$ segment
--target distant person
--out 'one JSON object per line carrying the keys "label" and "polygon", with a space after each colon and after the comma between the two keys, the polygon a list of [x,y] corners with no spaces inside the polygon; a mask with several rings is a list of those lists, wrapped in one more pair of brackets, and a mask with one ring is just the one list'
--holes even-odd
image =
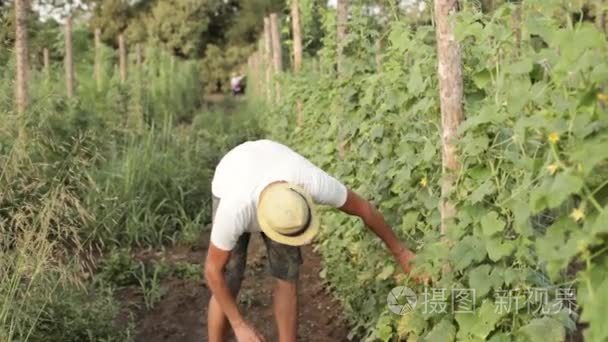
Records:
{"label": "distant person", "polygon": [[233,96],[244,94],[245,87],[244,80],[244,76],[242,75],[237,75],[236,73],[232,73],[230,81],[231,89]]}
{"label": "distant person", "polygon": [[248,141],[229,151],[218,164],[212,183],[213,205],[213,221],[209,247],[205,265],[205,276],[212,295],[209,305],[208,318],[208,337],[210,342],[226,341],[229,322],[238,341],[264,341],[264,337],[244,319],[236,304],[236,298],[244,276],[249,239],[252,233],[260,232],[266,246],[270,273],[276,280],[274,311],[280,342],[296,342],[298,309],[297,300],[297,282],[302,258],[299,246],[309,244],[319,231],[319,222],[314,203],[335,207],[347,214],[360,217],[369,229],[381,239],[405,272],[410,272],[413,253],[400,242],[382,215],[373,205],[337,180],[288,147],[270,140]]}

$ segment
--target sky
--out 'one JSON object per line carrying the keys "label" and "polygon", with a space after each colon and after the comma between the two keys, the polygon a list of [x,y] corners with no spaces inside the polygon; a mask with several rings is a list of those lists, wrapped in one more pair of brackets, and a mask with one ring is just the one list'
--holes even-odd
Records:
{"label": "sky", "polygon": [[63,20],[69,11],[74,8],[82,8],[86,9],[87,6],[82,3],[81,0],[72,0],[71,4],[67,4],[63,7],[55,6],[48,5],[48,2],[38,0],[34,0],[32,3],[32,9],[38,12],[42,21],[46,21],[50,18],[52,18],[59,22],[63,22]]}

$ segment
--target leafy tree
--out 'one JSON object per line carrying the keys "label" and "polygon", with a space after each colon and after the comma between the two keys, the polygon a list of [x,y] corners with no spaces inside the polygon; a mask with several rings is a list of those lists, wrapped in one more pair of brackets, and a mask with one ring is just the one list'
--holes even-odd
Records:
{"label": "leafy tree", "polygon": [[220,2],[215,3],[201,0],[193,1],[169,0],[157,1],[151,9],[149,14],[145,19],[145,23],[150,40],[160,43],[175,54],[182,57],[200,57],[209,39],[206,35],[210,20],[210,15],[217,7]]}
{"label": "leafy tree", "polygon": [[117,46],[116,40],[118,35],[127,29],[132,16],[132,12],[131,7],[127,1],[123,0],[98,0],[95,4],[93,15],[89,23],[92,29],[99,28],[101,29],[101,33],[102,41],[111,46]]}

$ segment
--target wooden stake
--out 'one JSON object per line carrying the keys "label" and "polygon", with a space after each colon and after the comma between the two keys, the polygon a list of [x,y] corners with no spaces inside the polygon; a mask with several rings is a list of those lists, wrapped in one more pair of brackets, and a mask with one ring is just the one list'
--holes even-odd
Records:
{"label": "wooden stake", "polygon": [[301,26],[300,19],[299,0],[292,0],[291,5],[291,16],[293,36],[293,45],[294,61],[293,68],[295,73],[299,72],[301,68],[303,55],[302,38]]}
{"label": "wooden stake", "polygon": [[512,14],[512,28],[514,39],[515,39],[514,44],[515,45],[514,49],[514,53],[516,56],[520,54],[519,53],[521,42],[521,27],[522,17],[521,19],[522,11],[522,7],[521,9],[522,4],[514,4],[515,8]]}
{"label": "wooden stake", "polygon": [[336,61],[337,65],[337,70],[338,74],[342,74],[344,65],[344,45],[346,37],[347,32],[348,12],[348,0],[337,0],[337,35],[336,33],[337,59]]}
{"label": "wooden stake", "polygon": [[435,0],[436,34],[437,38],[438,66],[442,130],[441,134],[442,148],[442,170],[443,174],[441,188],[441,232],[446,233],[448,223],[456,214],[455,206],[448,199],[455,182],[460,166],[456,151],[457,129],[464,118],[462,102],[463,98],[463,84],[460,48],[454,35],[454,29],[450,21],[450,15],[457,10],[457,0]]}
{"label": "wooden stake", "polygon": [[276,13],[270,13],[270,25],[272,46],[274,70],[275,74],[279,74],[283,70],[282,59],[282,52],[279,27],[278,16]]}
{"label": "wooden stake", "polygon": [[[336,56],[336,62],[337,72],[339,77],[344,73],[344,49],[347,32],[348,14],[348,0],[337,0],[337,21],[336,44],[337,51]],[[346,140],[339,139],[339,133],[337,141],[338,145],[338,153],[341,160],[345,158],[347,153],[347,144]],[[342,113],[338,113],[341,119],[344,115]]]}
{"label": "wooden stake", "polygon": [[44,73],[48,76],[50,72],[50,62],[49,49],[45,47],[44,49],[43,47],[43,65]]}
{"label": "wooden stake", "polygon": [[65,41],[65,60],[64,58],[66,77],[66,93],[68,98],[72,98],[74,95],[74,68],[73,59],[72,36],[72,18],[70,14],[66,19],[65,26],[65,35],[64,33]]}
{"label": "wooden stake", "polygon": [[123,85],[126,82],[127,78],[127,56],[126,45],[124,37],[125,36],[121,33],[118,37],[119,49],[119,60],[120,76],[120,80]]}
{"label": "wooden stake", "polygon": [[375,55],[376,69],[378,73],[381,72],[382,68],[382,39],[378,38],[375,43]]}
{"label": "wooden stake", "polygon": [[[282,58],[282,50],[280,36],[278,15],[275,13],[270,13],[270,23],[272,46],[273,55],[274,73],[275,75],[279,75],[283,71]],[[275,84],[276,89],[274,99],[276,102],[280,101],[280,85],[277,80]]]}
{"label": "wooden stake", "polygon": [[96,83],[97,90],[101,90],[102,86],[102,80],[101,61],[102,57],[101,52],[102,47],[101,38],[101,28],[96,28],[94,32],[94,45],[95,49],[94,66],[94,75]]}
{"label": "wooden stake", "polygon": [[596,13],[596,17],[595,19],[597,28],[601,31],[601,32],[606,33],[606,29],[607,15],[606,11],[603,6],[606,6],[606,0],[595,0],[597,1],[596,8],[597,6]]}
{"label": "wooden stake", "polygon": [[[294,58],[293,69],[296,74],[300,72],[302,63],[303,53],[302,40],[302,36],[300,18],[299,0],[292,0],[291,5],[291,14],[293,37],[293,48]],[[303,103],[301,99],[297,97],[296,102],[296,125],[299,127],[303,126],[304,121],[303,114]]]}
{"label": "wooden stake", "polygon": [[272,100],[272,86],[271,88],[272,80],[272,44],[270,22],[270,18],[265,16],[264,21],[264,48],[265,46],[264,54],[263,63],[265,70],[265,89],[267,96],[268,103]]}
{"label": "wooden stake", "polygon": [[141,44],[138,43],[136,46],[136,64],[138,67],[139,68],[141,67],[143,59],[142,52]]}
{"label": "wooden stake", "polygon": [[15,94],[16,108],[18,113],[21,114],[26,111],[28,104],[28,47],[27,24],[27,12],[29,4],[27,0],[15,0],[14,4],[15,6],[15,46],[16,68],[16,87]]}

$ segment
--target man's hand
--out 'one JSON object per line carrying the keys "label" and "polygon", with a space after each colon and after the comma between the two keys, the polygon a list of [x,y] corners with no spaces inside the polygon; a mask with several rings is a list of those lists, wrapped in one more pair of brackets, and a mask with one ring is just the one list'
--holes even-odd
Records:
{"label": "man's hand", "polygon": [[[414,253],[402,245],[395,234],[385,220],[383,216],[370,202],[365,200],[353,191],[348,190],[346,202],[339,209],[347,214],[360,217],[368,228],[378,236],[385,244],[406,274],[410,274],[412,267],[411,263],[415,255]],[[413,277],[420,283],[428,283],[429,277],[423,274]]]}
{"label": "man's hand", "polygon": [[406,248],[402,248],[395,256],[396,259],[405,273],[409,274],[411,272],[412,268],[411,262],[415,256],[413,252]]}
{"label": "man's hand", "polygon": [[415,257],[415,254],[407,248],[403,248],[395,257],[406,274],[411,275],[416,282],[420,284],[428,285],[430,281],[430,277],[427,273],[422,273],[413,275],[411,274],[412,268],[412,261]]}
{"label": "man's hand", "polygon": [[243,322],[233,326],[234,331],[238,342],[265,342],[264,337],[260,334],[251,326],[247,322]]}

